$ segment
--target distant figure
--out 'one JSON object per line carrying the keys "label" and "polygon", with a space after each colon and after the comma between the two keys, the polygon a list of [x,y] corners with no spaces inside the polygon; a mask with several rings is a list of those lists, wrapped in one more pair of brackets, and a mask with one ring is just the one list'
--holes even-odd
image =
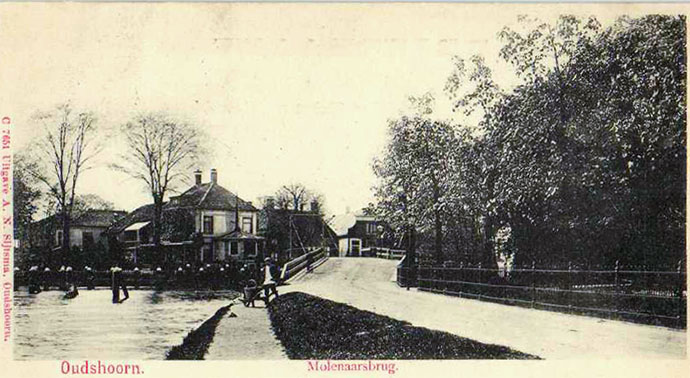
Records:
{"label": "distant figure", "polygon": [[95,274],[93,270],[90,266],[85,266],[84,271],[85,269],[85,278],[86,282],[87,290],[93,290],[95,287],[95,283],[94,285],[95,279]]}
{"label": "distant figure", "polygon": [[43,284],[44,290],[46,291],[50,290],[52,278],[52,273],[49,267],[45,267],[45,268],[42,274],[41,280]]}
{"label": "distant figure", "polygon": [[255,300],[259,298],[260,290],[255,280],[250,279],[244,288],[244,296],[242,300],[246,308],[251,304],[252,307],[255,307]]}
{"label": "distant figure", "polygon": [[269,291],[275,295],[275,297],[278,297],[278,293],[276,288],[279,277],[278,269],[270,257],[267,257],[264,262],[264,265],[262,270],[263,282],[262,287],[264,291],[265,300],[268,305],[269,301],[270,295]]}
{"label": "distant figure", "polygon": [[138,268],[139,267],[135,267],[133,271],[134,279],[134,287],[137,291],[139,289],[140,283],[141,274]]}
{"label": "distant figure", "polygon": [[79,294],[76,284],[72,283],[68,291],[63,295],[63,299],[72,299],[78,296]]}
{"label": "distant figure", "polygon": [[161,267],[157,267],[154,272],[153,275],[153,285],[155,290],[164,290],[166,287],[166,282],[167,280],[166,275],[163,271]]}
{"label": "distant figure", "polygon": [[72,299],[79,295],[78,289],[72,273],[72,269],[69,265],[64,271],[64,275],[65,285],[67,288],[66,292],[63,296],[63,299]]}
{"label": "distant figure", "polygon": [[28,278],[28,286],[29,294],[37,294],[41,292],[40,282],[39,277],[38,266],[33,266],[29,269]]}
{"label": "distant figure", "polygon": [[[112,299],[112,303],[121,303],[128,299],[129,297],[127,288],[121,275],[122,269],[118,267],[111,267],[111,281]],[[125,298],[120,299],[120,289],[122,289]]]}
{"label": "distant figure", "polygon": [[58,285],[60,290],[67,291],[68,289],[67,277],[67,273],[64,265],[63,265],[59,268],[58,273],[58,278],[59,282]]}

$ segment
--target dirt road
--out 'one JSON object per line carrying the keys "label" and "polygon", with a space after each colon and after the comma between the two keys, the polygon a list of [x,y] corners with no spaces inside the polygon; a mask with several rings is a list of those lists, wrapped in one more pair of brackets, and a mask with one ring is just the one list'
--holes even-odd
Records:
{"label": "dirt road", "polygon": [[548,359],[613,358],[654,358],[675,359],[686,358],[686,332],[659,327],[528,309],[440,295],[399,288],[394,281],[396,261],[392,261],[370,258],[332,258],[316,270],[297,279],[288,286],[281,287],[281,292],[301,291],[408,322],[414,325],[445,331],[482,342],[503,345]]}

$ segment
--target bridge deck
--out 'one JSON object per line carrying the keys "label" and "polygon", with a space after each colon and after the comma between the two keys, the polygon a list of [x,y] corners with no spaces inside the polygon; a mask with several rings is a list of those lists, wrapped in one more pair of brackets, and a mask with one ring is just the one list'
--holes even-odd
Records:
{"label": "bridge deck", "polygon": [[308,274],[281,288],[282,292],[291,291],[301,291],[408,322],[414,325],[445,331],[482,342],[503,345],[548,359],[605,358],[686,358],[686,331],[536,310],[457,298],[399,288],[394,281],[396,261],[368,258],[332,258],[312,273]]}

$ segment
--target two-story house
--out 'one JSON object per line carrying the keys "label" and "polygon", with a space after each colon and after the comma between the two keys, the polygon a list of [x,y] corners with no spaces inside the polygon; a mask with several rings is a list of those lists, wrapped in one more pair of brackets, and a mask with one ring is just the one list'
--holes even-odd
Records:
{"label": "two-story house", "polygon": [[[218,172],[212,168],[209,182],[203,183],[201,171],[195,171],[195,184],[180,195],[171,197],[169,201],[164,204],[161,228],[161,245],[168,254],[179,254],[173,259],[168,256],[170,260],[181,260],[185,262],[206,263],[233,260],[245,261],[258,259],[263,251],[263,238],[256,236],[259,210],[253,206],[251,202],[245,201],[218,184]],[[122,221],[115,224],[109,231],[129,252],[131,260],[136,263],[138,255],[145,249],[153,246],[153,235],[152,224],[154,207],[151,203],[133,211]]]}

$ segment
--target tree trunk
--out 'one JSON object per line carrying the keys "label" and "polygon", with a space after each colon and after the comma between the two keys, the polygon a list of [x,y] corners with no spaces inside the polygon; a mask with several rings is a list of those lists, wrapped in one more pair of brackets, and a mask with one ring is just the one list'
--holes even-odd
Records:
{"label": "tree trunk", "polygon": [[438,263],[442,263],[444,258],[443,254],[442,245],[443,240],[442,229],[442,223],[440,211],[436,209],[435,214],[435,258]]}
{"label": "tree trunk", "polygon": [[155,247],[157,253],[160,245],[161,237],[161,227],[162,211],[163,203],[162,198],[158,196],[154,196],[154,206],[153,229],[153,243]]}
{"label": "tree trunk", "polygon": [[483,231],[484,236],[483,239],[483,255],[480,259],[484,266],[491,268],[497,268],[496,259],[494,253],[492,240],[493,229],[492,225],[491,218],[487,216],[484,218]]}
{"label": "tree trunk", "polygon": [[[435,230],[434,257],[437,263],[442,263],[443,261],[442,240],[443,242],[442,227],[441,211],[438,207],[434,211],[434,226]],[[440,196],[440,190],[437,182],[434,182],[433,192],[434,198],[434,206],[438,203]]]}
{"label": "tree trunk", "polygon": [[63,236],[62,237],[61,252],[60,261],[61,265],[65,265],[70,248],[70,217],[67,211],[62,210],[62,232]]}
{"label": "tree trunk", "polygon": [[407,253],[406,251],[407,256],[406,260],[409,265],[414,265],[416,257],[416,240],[415,229],[413,225],[407,225]]}

